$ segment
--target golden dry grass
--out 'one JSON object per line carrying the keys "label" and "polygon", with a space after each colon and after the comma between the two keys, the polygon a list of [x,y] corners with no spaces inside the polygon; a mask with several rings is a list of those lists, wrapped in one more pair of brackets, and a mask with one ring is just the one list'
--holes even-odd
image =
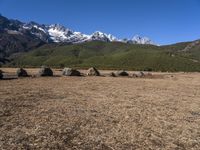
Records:
{"label": "golden dry grass", "polygon": [[[49,77],[23,78],[12,80],[0,80],[0,145],[1,149],[84,149],[100,149],[104,150],[121,149],[170,149],[181,149],[189,149],[200,150],[200,74],[196,73],[178,73],[174,74],[162,74],[163,78],[149,79],[138,78],[86,77]],[[12,73],[17,69],[10,69],[4,68],[3,71]],[[36,69],[29,69],[28,72],[33,74],[37,73]],[[61,74],[57,69],[56,74]]]}

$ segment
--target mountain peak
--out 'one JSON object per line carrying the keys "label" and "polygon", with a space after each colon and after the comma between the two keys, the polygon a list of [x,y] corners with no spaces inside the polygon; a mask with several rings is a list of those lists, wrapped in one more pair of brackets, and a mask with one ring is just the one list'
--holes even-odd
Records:
{"label": "mountain peak", "polygon": [[116,41],[117,39],[117,38],[110,34],[107,34],[100,31],[97,31],[95,32],[91,35],[92,39],[97,40],[108,42]]}
{"label": "mountain peak", "polygon": [[136,43],[137,44],[149,44],[154,45],[154,43],[150,38],[146,37],[138,36],[140,35],[135,35],[132,39],[132,41]]}
{"label": "mountain peak", "polygon": [[63,25],[56,23],[58,24],[53,24],[49,25],[49,28],[51,28],[59,30],[66,30],[66,29]]}
{"label": "mountain peak", "polygon": [[111,42],[115,41],[128,43],[135,44],[154,44],[150,39],[146,37],[142,37],[138,35],[134,36],[132,39],[124,40],[117,39],[116,37],[111,34],[104,33],[100,31],[96,31],[90,35],[84,34],[80,32],[75,32],[72,30],[60,24],[56,24],[48,25],[40,24],[32,21],[28,23],[23,23],[19,21],[18,22],[14,20],[8,19],[6,17],[0,16],[0,29],[4,29],[15,30],[23,33],[20,34],[26,34],[28,33],[40,39],[45,42],[55,42],[59,43],[63,42],[72,43],[80,43],[90,41],[99,40],[97,41]]}

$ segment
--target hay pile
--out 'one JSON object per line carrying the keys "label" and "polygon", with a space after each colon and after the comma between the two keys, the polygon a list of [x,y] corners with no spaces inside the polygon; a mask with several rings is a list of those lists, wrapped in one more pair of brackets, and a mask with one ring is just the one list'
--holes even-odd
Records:
{"label": "hay pile", "polygon": [[89,68],[87,72],[87,75],[90,76],[100,76],[100,72],[94,67],[90,68]]}
{"label": "hay pile", "polygon": [[16,73],[18,77],[28,77],[28,74],[26,70],[22,68],[18,68],[20,69],[17,69]]}
{"label": "hay pile", "polygon": [[115,73],[117,74],[115,75],[120,76],[129,76],[129,75],[126,71],[122,70]]}
{"label": "hay pile", "polygon": [[4,71],[0,70],[0,79],[3,79],[3,72]]}
{"label": "hay pile", "polygon": [[113,72],[112,72],[108,75],[111,77],[116,77],[116,74]]}
{"label": "hay pile", "polygon": [[81,74],[78,70],[70,68],[64,68],[62,74],[65,76],[81,76]]}
{"label": "hay pile", "polygon": [[153,77],[153,74],[148,72],[144,73],[146,72],[139,71],[141,72],[135,73],[134,72],[132,76],[138,78],[151,77]]}
{"label": "hay pile", "polygon": [[39,71],[39,76],[53,76],[53,70],[52,72],[51,68],[44,66],[42,66]]}

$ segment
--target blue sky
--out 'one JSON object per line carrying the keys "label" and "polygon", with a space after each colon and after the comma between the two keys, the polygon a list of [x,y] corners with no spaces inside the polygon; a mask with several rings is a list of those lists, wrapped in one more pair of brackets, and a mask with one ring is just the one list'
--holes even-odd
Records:
{"label": "blue sky", "polygon": [[137,34],[150,37],[152,39],[157,43],[162,44],[166,44],[200,39],[200,0],[0,0],[0,13],[4,16],[14,19],[18,19],[25,22],[34,21],[46,24],[59,23],[73,30],[89,34],[97,30],[115,35],[119,38],[130,38]]}

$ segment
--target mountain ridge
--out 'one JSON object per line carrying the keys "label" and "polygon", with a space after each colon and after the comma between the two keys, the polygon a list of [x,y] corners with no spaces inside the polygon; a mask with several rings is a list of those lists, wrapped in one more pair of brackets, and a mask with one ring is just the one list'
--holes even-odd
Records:
{"label": "mountain ridge", "polygon": [[139,37],[132,40],[121,40],[110,34],[103,33],[99,31],[97,31],[91,34],[92,35],[83,34],[80,32],[76,32],[61,25],[57,24],[48,25],[42,24],[32,21],[28,23],[25,23],[18,20],[10,19],[7,18],[1,15],[0,16],[0,58],[6,58],[11,56],[12,54],[17,53],[26,52],[41,46],[42,45],[50,43],[57,43],[74,44],[93,41],[99,40],[97,41],[110,42],[117,41],[125,43],[140,44],[154,44],[150,39],[146,38]]}
{"label": "mountain ridge", "polygon": [[[84,34],[80,32],[74,31],[64,26],[59,24],[55,24],[47,25],[37,23],[32,21],[28,23],[25,23],[17,20],[9,19],[3,16],[0,16],[1,20],[4,20],[4,23],[0,22],[0,25],[2,29],[6,29],[10,31],[7,32],[12,32],[17,31],[19,35],[20,33],[23,34],[23,30],[29,31],[31,34],[37,37],[43,41],[48,43],[53,42],[57,42],[57,43],[61,42],[70,43],[79,43],[96,40],[108,42],[118,41],[119,42],[124,42],[124,43],[128,42],[134,44],[148,44],[155,45],[155,43],[150,39],[146,37],[142,37],[137,35],[130,39],[125,40],[116,38],[116,37],[110,34],[104,33],[100,31],[96,31],[90,35]],[[13,26],[13,28],[10,27]]]}

